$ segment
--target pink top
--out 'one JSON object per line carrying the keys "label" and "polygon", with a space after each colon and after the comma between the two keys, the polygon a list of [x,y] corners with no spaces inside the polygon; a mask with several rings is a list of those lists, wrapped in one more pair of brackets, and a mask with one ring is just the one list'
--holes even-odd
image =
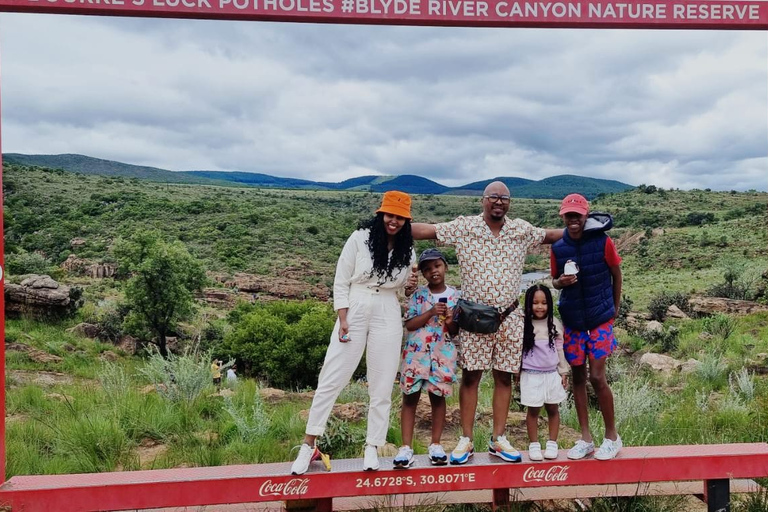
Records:
{"label": "pink top", "polygon": [[557,369],[560,374],[565,374],[569,372],[569,367],[565,359],[563,351],[563,327],[559,319],[553,318],[554,325],[557,331],[557,335],[554,341],[556,345],[554,349],[550,348],[549,343],[549,335],[546,319],[534,320],[532,322],[534,330],[534,346],[532,350],[524,355],[522,362],[522,369],[540,372],[553,372]]}

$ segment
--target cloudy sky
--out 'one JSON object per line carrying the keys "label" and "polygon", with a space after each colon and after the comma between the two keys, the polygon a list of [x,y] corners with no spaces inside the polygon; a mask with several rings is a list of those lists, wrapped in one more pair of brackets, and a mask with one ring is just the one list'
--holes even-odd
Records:
{"label": "cloudy sky", "polygon": [[317,25],[2,14],[0,18],[2,81],[2,151],[51,154],[74,153],[173,170],[237,170],[330,181],[366,174],[418,174],[450,186],[502,175],[537,179],[565,173],[682,188],[768,189],[768,43],[765,32],[740,32],[482,29]]}

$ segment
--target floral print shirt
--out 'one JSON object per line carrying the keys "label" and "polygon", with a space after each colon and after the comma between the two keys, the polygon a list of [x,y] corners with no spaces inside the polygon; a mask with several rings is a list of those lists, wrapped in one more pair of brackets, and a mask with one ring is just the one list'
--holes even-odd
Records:
{"label": "floral print shirt", "polygon": [[[453,384],[457,381],[456,370],[457,349],[448,333],[443,328],[443,324],[437,316],[432,316],[423,327],[414,331],[409,331],[403,351],[400,376],[400,387],[404,394],[411,394],[424,388],[429,392],[438,396],[451,396]],[[418,316],[434,307],[436,301],[427,286],[421,286],[410,297],[406,314],[406,321]],[[460,293],[452,287],[448,287],[448,296],[447,305],[450,310],[455,307]]]}

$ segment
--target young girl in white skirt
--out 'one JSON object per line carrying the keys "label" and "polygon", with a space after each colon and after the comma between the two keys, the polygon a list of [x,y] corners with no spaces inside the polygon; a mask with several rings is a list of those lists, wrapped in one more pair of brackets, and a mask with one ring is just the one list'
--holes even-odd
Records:
{"label": "young girl in white skirt", "polygon": [[[569,367],[563,352],[563,327],[559,320],[553,316],[553,302],[551,293],[548,287],[538,284],[529,288],[525,295],[523,353],[520,383],[521,403],[527,407],[526,424],[530,442],[529,447],[529,458],[533,461],[540,461],[544,459],[556,459],[558,455],[558,446],[557,441],[560,423],[558,404],[567,398],[565,389]],[[538,437],[538,419],[542,406],[547,410],[549,437],[543,453]]]}

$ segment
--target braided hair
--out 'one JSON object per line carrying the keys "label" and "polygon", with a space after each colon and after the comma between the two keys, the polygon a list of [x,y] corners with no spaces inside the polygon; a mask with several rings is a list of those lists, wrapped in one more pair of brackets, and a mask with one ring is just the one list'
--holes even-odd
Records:
{"label": "braided hair", "polygon": [[373,261],[372,278],[375,274],[380,278],[393,279],[393,271],[410,265],[413,248],[413,239],[411,231],[411,219],[406,219],[402,229],[395,235],[391,259],[389,255],[388,238],[384,222],[384,213],[378,212],[375,217],[359,222],[358,229],[369,229],[370,233],[366,244],[371,254]]}
{"label": "braided hair", "polygon": [[535,344],[533,322],[534,317],[533,312],[533,303],[534,297],[537,291],[542,291],[545,296],[548,308],[546,317],[549,337],[549,347],[555,351],[555,339],[559,336],[553,320],[553,301],[551,291],[547,286],[539,284],[535,284],[526,291],[524,302],[524,322],[523,345],[523,355],[525,356],[533,350]]}

